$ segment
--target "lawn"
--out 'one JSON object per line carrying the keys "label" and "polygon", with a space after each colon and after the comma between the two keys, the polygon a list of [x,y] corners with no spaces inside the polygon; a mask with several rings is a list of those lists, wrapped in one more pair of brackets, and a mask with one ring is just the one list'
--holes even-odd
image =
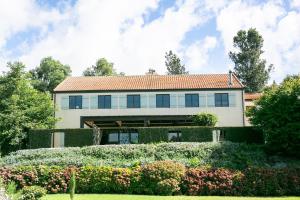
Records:
{"label": "lawn", "polygon": [[[180,196],[155,196],[133,195],[112,195],[100,194],[102,195],[96,194],[80,194],[82,195],[77,195],[75,196],[75,200],[232,200],[230,199],[239,200],[270,200],[300,200],[300,197],[216,197],[212,196],[208,197],[202,197]],[[70,199],[68,194],[62,194],[58,195],[48,195],[42,200],[68,200]]]}

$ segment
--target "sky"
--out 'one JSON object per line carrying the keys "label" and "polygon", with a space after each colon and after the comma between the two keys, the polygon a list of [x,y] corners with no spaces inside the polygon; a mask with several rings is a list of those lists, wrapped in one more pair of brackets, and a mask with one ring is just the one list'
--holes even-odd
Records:
{"label": "sky", "polygon": [[274,65],[270,81],[280,82],[288,74],[298,74],[300,70],[300,0],[175,0],[58,0],[0,0],[0,71],[7,71],[6,62],[20,61],[25,64],[27,70],[37,67],[42,58],[50,56],[71,67],[73,76],[81,76],[84,69],[94,64],[96,60],[103,57],[112,62],[118,72],[124,72],[129,75],[145,74],[150,67],[160,74],[166,74],[165,59],[165,52],[171,50],[178,55],[190,74],[209,73],[226,73],[234,67],[228,56],[229,51],[234,51],[233,38],[240,29],[256,28],[264,38],[263,57],[270,64]]}

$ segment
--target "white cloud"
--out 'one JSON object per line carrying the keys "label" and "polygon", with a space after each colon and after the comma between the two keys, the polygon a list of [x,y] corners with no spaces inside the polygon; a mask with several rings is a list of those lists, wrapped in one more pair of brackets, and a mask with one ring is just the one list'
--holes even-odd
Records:
{"label": "white cloud", "polygon": [[220,31],[225,47],[225,51],[227,52],[232,49],[233,38],[240,29],[247,29],[251,27],[257,28],[257,29],[262,35],[264,39],[264,48],[265,52],[262,56],[269,62],[274,64],[275,70],[272,74],[272,80],[274,79],[278,81],[282,80],[286,74],[292,74],[300,71],[299,63],[293,63],[291,59],[297,57],[297,50],[300,45],[300,37],[299,39],[300,31],[300,13],[293,11],[287,11],[282,5],[280,1],[271,1],[259,5],[250,3],[246,1],[236,1],[222,9],[217,17],[217,30]]}
{"label": "white cloud", "polygon": [[[205,13],[203,5],[200,1],[195,0],[177,1],[175,6],[168,8],[161,16],[146,24],[143,17],[148,15],[153,11],[158,8],[158,0],[150,0],[142,1],[138,0],[122,1],[104,1],[90,0],[92,1],[79,0],[71,10],[71,8],[63,15],[68,17],[54,23],[54,30],[48,33],[47,37],[34,44],[24,51],[20,59],[31,68],[36,66],[42,57],[51,56],[71,66],[74,75],[81,75],[83,70],[95,62],[97,58],[104,57],[110,61],[114,62],[118,71],[123,71],[127,74],[144,74],[149,67],[154,68],[160,73],[165,73],[164,60],[165,51],[172,50],[177,52],[181,55],[184,50],[181,43],[184,39],[186,34],[194,28],[206,22],[208,18]],[[191,55],[188,59],[194,59]]]}
{"label": "white cloud", "polygon": [[[187,65],[189,71],[193,73],[198,72],[199,72],[202,67],[206,65],[208,60],[209,60],[209,55],[211,52],[211,50],[215,48],[217,44],[217,39],[214,37],[210,36],[206,36],[203,40],[200,40],[195,42],[187,48],[185,52],[184,53],[184,57],[186,61],[186,67]],[[211,69],[205,69],[207,70],[214,71]]]}
{"label": "white cloud", "polygon": [[298,9],[296,8],[300,9],[300,0],[292,0],[290,4],[290,6],[293,8],[295,8]]}

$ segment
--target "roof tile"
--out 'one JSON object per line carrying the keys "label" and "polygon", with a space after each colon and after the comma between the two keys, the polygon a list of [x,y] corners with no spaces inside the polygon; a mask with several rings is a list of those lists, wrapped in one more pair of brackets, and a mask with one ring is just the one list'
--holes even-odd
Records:
{"label": "roof tile", "polygon": [[55,88],[54,92],[96,91],[100,91],[139,90],[158,90],[181,89],[205,89],[238,88],[243,88],[243,85],[239,81],[235,75],[233,75],[233,85],[229,86],[229,74],[199,74],[197,75],[151,75],[129,76],[104,76],[82,77],[69,77],[66,79]]}

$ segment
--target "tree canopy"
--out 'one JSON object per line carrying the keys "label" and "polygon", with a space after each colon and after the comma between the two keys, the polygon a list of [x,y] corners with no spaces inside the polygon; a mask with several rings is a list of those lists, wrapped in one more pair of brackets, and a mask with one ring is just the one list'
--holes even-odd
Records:
{"label": "tree canopy", "polygon": [[295,76],[288,76],[279,86],[273,85],[265,89],[262,97],[256,102],[256,106],[251,110],[249,111],[250,119],[253,125],[257,126],[263,130],[267,144],[268,149],[272,152],[277,152],[284,153],[290,155],[294,155],[299,156],[298,152],[300,148],[300,75]]}
{"label": "tree canopy", "polygon": [[21,62],[7,63],[9,71],[0,76],[0,151],[4,153],[24,147],[26,137],[29,129],[36,128],[53,128],[56,121],[54,117],[54,106],[51,100],[50,94],[38,91],[31,86],[30,81],[24,70],[25,66]]}
{"label": "tree canopy", "polygon": [[[95,65],[91,65],[93,66],[87,68],[83,73],[84,76],[108,76],[117,75],[116,71],[113,66],[114,64],[110,62],[108,62],[105,58],[101,58],[97,60]],[[123,75],[125,74],[123,73],[122,73]]]}
{"label": "tree canopy", "polygon": [[66,78],[66,77],[71,75],[71,70],[69,66],[67,65],[63,65],[60,61],[56,60],[51,57],[47,57],[43,59],[42,59],[39,66],[29,72],[31,76],[32,82],[33,87],[38,90],[43,92],[50,91],[48,92],[53,92],[54,88]]}
{"label": "tree canopy", "polygon": [[262,90],[267,83],[271,69],[273,68],[273,65],[266,66],[266,60],[261,58],[264,51],[262,50],[263,44],[263,40],[262,36],[258,33],[256,29],[251,28],[247,31],[243,30],[238,31],[237,35],[233,39],[233,46],[238,50],[234,52],[230,51],[229,55],[230,59],[234,62],[235,68],[234,66],[234,71],[237,76],[245,86],[245,92],[258,92]]}
{"label": "tree canopy", "polygon": [[188,71],[186,71],[185,66],[186,65],[182,65],[181,62],[180,58],[170,50],[169,52],[166,52],[165,57],[165,64],[167,68],[167,74],[169,75],[184,74],[188,74]]}

